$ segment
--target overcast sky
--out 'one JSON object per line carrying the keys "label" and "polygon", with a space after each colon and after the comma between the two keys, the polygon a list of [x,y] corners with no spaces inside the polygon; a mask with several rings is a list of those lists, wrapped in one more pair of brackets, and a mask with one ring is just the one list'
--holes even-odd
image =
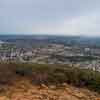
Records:
{"label": "overcast sky", "polygon": [[0,33],[4,33],[19,34],[23,33],[26,34],[46,34],[71,35],[88,35],[92,36],[97,35],[95,36],[100,36],[100,0],[0,0]]}

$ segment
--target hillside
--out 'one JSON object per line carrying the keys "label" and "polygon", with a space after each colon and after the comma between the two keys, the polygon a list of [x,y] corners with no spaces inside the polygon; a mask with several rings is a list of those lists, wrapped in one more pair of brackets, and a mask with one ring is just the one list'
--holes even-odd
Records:
{"label": "hillside", "polygon": [[94,92],[92,92],[86,89],[82,88],[76,88],[72,86],[67,84],[63,84],[62,87],[57,87],[53,85],[50,85],[48,88],[46,85],[42,84],[41,86],[39,85],[32,85],[29,80],[28,80],[21,78],[19,79],[17,79],[11,86],[7,87],[5,87],[5,92],[4,90],[1,94],[0,92],[0,100],[100,100],[100,95]]}
{"label": "hillside", "polygon": [[[31,64],[21,64],[9,63],[7,64],[4,63],[0,64],[0,100],[100,100],[100,90],[99,85],[100,87],[100,82],[99,80],[100,76],[99,72],[95,72],[95,73],[89,70],[83,70],[75,68],[71,68],[70,66],[66,65],[49,65]],[[83,80],[84,78],[84,82]],[[95,91],[97,92],[94,92]]]}

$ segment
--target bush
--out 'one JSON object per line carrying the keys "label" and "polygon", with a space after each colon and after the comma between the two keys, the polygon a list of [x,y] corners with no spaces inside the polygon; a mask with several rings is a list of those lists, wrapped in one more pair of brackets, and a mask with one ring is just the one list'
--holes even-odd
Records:
{"label": "bush", "polygon": [[21,64],[23,65],[18,65],[16,68],[16,74],[18,74],[22,76],[32,75],[32,71],[33,73],[32,69],[33,68],[27,65]]}
{"label": "bush", "polygon": [[[71,67],[67,65],[58,65],[52,64],[54,65],[50,64],[52,65],[48,64],[17,64],[19,63],[15,64],[15,67],[13,63],[12,65],[14,66],[16,74],[20,75],[26,77],[24,76],[29,76],[33,81],[33,78],[35,82],[37,79],[39,83],[40,81],[40,85],[42,81],[43,82],[45,83],[45,81],[47,85],[47,83],[50,84],[61,84],[66,82],[71,84],[75,86],[81,86],[79,87],[83,86],[82,87],[84,86],[90,89],[100,92],[100,72],[95,72],[91,70],[87,69],[83,69]],[[11,64],[10,65],[11,67]]]}

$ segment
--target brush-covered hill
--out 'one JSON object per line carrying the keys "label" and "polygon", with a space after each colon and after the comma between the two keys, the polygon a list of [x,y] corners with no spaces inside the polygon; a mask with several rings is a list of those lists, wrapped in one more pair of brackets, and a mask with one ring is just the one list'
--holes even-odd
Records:
{"label": "brush-covered hill", "polygon": [[89,70],[83,70],[78,68],[74,68],[67,65],[53,65],[29,64],[21,64],[11,63],[5,64],[7,63],[4,63],[0,64],[0,100],[100,100],[100,73]]}

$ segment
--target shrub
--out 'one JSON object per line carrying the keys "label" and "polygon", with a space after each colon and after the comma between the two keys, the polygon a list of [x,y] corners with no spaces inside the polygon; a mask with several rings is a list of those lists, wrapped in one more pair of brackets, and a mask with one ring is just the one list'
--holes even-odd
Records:
{"label": "shrub", "polygon": [[[88,69],[83,69],[71,67],[67,65],[60,65],[52,64],[54,65],[46,64],[17,64],[19,63],[15,64],[15,67],[14,64],[12,64],[14,67],[16,74],[26,77],[24,76],[30,76],[28,77],[32,79],[32,80],[40,82],[41,85],[41,81],[42,82],[46,83],[45,82],[49,84],[61,84],[66,82],[76,86],[84,86],[90,89],[100,92],[100,72],[96,72]],[[11,67],[11,64],[10,65]]]}

